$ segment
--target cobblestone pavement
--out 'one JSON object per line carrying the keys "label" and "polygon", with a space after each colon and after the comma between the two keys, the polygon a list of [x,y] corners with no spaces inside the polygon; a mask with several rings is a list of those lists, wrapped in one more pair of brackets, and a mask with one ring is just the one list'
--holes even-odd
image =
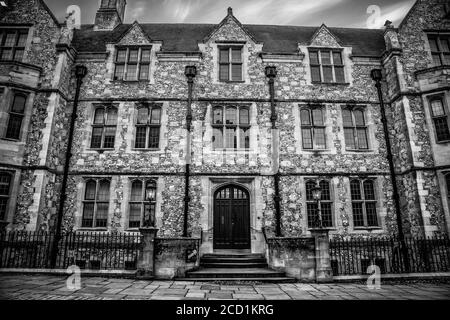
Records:
{"label": "cobblestone pavement", "polygon": [[66,285],[66,278],[59,276],[33,275],[0,275],[0,299],[14,299],[25,300],[29,299],[48,300],[52,299],[61,300],[84,300],[88,299],[99,300],[145,299],[156,300],[166,299],[173,300],[191,299],[214,300],[232,299],[271,300],[277,299],[288,300],[344,300],[369,299],[390,300],[394,299],[407,300],[423,299],[430,300],[450,300],[450,283],[415,282],[400,284],[381,284],[381,289],[370,289],[364,284],[357,283],[315,284],[294,283],[286,284],[221,284],[203,282],[185,281],[142,281],[130,279],[123,279],[92,277],[81,279],[81,289],[74,291],[68,289]]}

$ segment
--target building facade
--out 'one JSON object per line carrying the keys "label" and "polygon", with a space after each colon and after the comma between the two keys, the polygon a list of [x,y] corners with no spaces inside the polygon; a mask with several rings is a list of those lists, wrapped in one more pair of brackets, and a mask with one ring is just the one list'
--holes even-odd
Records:
{"label": "building facade", "polygon": [[[383,72],[383,92],[399,190],[403,228],[406,235],[425,236],[448,233],[450,226],[450,132],[449,103],[450,25],[447,2],[418,0],[397,29],[387,22],[384,30],[314,27],[242,25],[230,9],[218,25],[124,23],[126,0],[100,1],[94,24],[75,27],[71,16],[63,23],[59,23],[42,0],[7,1],[0,15],[0,214],[11,230],[55,230],[62,176],[76,88],[75,65],[85,65],[87,69],[79,98],[62,227],[64,231],[137,232],[148,212],[154,213],[159,236],[178,237],[183,236],[184,204],[188,204],[187,236],[202,237],[202,252],[211,252],[215,249],[249,249],[253,252],[264,252],[263,229],[274,234],[279,216],[281,236],[309,236],[319,206],[323,224],[334,237],[395,235],[398,229],[379,101],[370,71],[379,67]],[[265,72],[266,66],[275,66],[277,72],[272,96]],[[191,100],[185,66],[196,66]],[[313,200],[312,191],[318,185],[322,192],[320,202]],[[189,198],[185,198],[186,178]],[[192,109],[192,123],[187,116]]]}

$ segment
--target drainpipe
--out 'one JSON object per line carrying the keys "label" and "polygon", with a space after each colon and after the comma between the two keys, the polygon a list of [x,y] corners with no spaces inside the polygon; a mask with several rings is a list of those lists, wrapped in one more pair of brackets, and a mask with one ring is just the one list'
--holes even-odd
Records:
{"label": "drainpipe", "polygon": [[279,170],[278,156],[279,148],[278,137],[276,134],[276,124],[277,116],[275,108],[275,98],[274,81],[277,75],[276,66],[267,66],[265,69],[265,74],[268,79],[270,97],[271,109],[271,115],[270,119],[272,124],[272,137],[273,147],[272,151],[274,155],[273,160],[274,161],[275,173],[273,176],[274,180],[274,189],[275,193],[273,199],[274,199],[276,218],[276,228],[275,232],[277,237],[281,237],[281,216],[280,203],[281,199],[280,195],[279,186],[280,175]]}
{"label": "drainpipe", "polygon": [[191,124],[193,119],[191,106],[192,102],[192,95],[194,79],[196,75],[196,66],[186,66],[185,71],[185,76],[187,77],[188,87],[188,101],[187,105],[186,126],[186,153],[185,157],[186,161],[185,168],[185,183],[184,206],[184,213],[183,234],[183,238],[188,236],[187,228],[188,230],[188,211],[190,199],[189,194],[189,179],[190,175],[191,153]]}
{"label": "drainpipe", "polygon": [[67,188],[68,174],[72,152],[71,154],[73,139],[75,122],[77,117],[77,110],[81,86],[83,78],[87,75],[87,68],[82,65],[77,65],[75,70],[76,82],[76,92],[75,94],[73,108],[70,121],[68,141],[67,150],[66,149],[63,177],[61,185],[60,197],[57,218],[56,230],[52,249],[51,260],[50,262],[53,269],[56,265],[58,250],[58,244],[61,237],[61,228],[64,211],[64,206],[67,196]]}
{"label": "drainpipe", "polygon": [[391,147],[384,104],[381,87],[382,72],[381,69],[373,69],[371,72],[371,77],[375,82],[375,86],[377,89],[378,97],[380,105],[381,119],[383,126],[385,140],[387,152],[387,158],[389,165],[390,173],[390,177],[392,182],[393,188],[393,198],[396,212],[396,216],[398,228],[398,232],[399,238],[401,245],[401,250],[405,266],[406,272],[409,272],[409,268],[410,270],[408,255],[404,234],[402,220],[402,216],[400,206],[398,189],[397,184],[396,176]]}

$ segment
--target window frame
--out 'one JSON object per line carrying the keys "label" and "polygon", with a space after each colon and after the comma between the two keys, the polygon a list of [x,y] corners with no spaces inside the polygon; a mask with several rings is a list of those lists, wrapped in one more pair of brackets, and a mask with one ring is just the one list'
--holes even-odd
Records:
{"label": "window frame", "polygon": [[[312,104],[300,106],[300,119],[301,141],[302,149],[308,151],[321,151],[326,150],[328,146],[327,139],[327,135],[326,128],[327,130],[326,121],[326,106],[319,104]],[[315,129],[324,129],[324,144],[323,148],[317,148]],[[313,110],[320,109],[322,112],[322,117],[323,125],[315,125],[313,120]],[[312,148],[306,148],[304,144],[304,137],[303,130],[310,130],[310,132],[312,143]],[[302,113],[303,110],[307,110],[309,117],[309,125],[303,124]]]}
{"label": "window frame", "polygon": [[[108,227],[108,222],[110,214],[109,213],[110,207],[111,187],[111,178],[99,177],[101,178],[89,178],[85,179],[82,206],[81,228],[85,229],[84,228],[92,230],[106,230]],[[107,204],[107,215],[106,219],[101,220],[105,220],[105,226],[97,226],[97,218],[98,204]],[[105,181],[109,183],[108,190],[108,200],[104,201],[98,200],[99,187],[101,182]],[[95,182],[95,194],[94,199],[86,199],[87,185],[90,181]],[[85,205],[89,203],[93,203],[93,212],[92,219],[85,219]],[[87,220],[91,220],[91,226],[87,226],[85,222]]]}
{"label": "window frame", "polygon": [[[156,196],[154,201],[148,201],[145,199],[146,185],[149,181],[154,183],[155,193],[157,195],[158,186],[157,185],[157,179],[153,178],[131,178],[130,181],[130,186],[129,190],[130,190],[127,209],[128,209],[127,220],[127,229],[130,230],[137,229],[143,226],[144,219],[145,215],[145,211],[150,205],[153,209],[156,216],[156,205],[157,201]],[[130,224],[132,221],[130,219],[131,209],[131,205],[135,205],[140,204],[140,218],[138,226],[131,226]],[[132,193],[133,183],[139,181],[142,187],[141,192],[142,200],[136,201],[138,200],[131,200]]]}
{"label": "window frame", "polygon": [[[343,55],[343,49],[337,48],[310,47],[308,50],[308,55],[310,67],[311,81],[312,84],[347,84],[345,72],[345,65]],[[332,81],[328,82],[324,81],[324,74],[323,70],[324,66],[327,67],[331,67],[332,71]],[[330,64],[322,64],[322,52],[329,52],[330,56]],[[318,67],[319,69],[320,81],[314,80],[313,81],[312,70],[313,67]],[[343,82],[337,81],[336,72],[336,68],[342,68],[343,72]],[[335,64],[333,53],[339,53],[341,58],[341,64]],[[311,53],[316,51],[318,58],[316,63],[311,63]]]}
{"label": "window frame", "polygon": [[[114,81],[133,82],[141,82],[150,81],[151,55],[152,45],[143,45],[141,46],[116,46],[114,62],[114,68],[113,79]],[[135,78],[131,79],[128,79],[128,66],[136,66]],[[130,61],[130,50],[138,50],[138,56],[136,61]],[[121,79],[117,78],[117,66],[123,66],[123,75]],[[143,53],[144,50],[148,50],[150,55],[148,61],[142,61]],[[147,79],[143,78],[141,80],[141,70],[144,65],[147,69]],[[124,50],[126,51],[124,61],[118,61],[119,56],[119,52]]]}
{"label": "window frame", "polygon": [[[349,183],[350,197],[352,209],[352,213],[353,229],[357,230],[362,229],[376,229],[380,228],[379,210],[377,209],[378,203],[377,191],[376,178],[367,178],[353,177],[349,179]],[[357,226],[355,224],[355,214],[353,204],[356,203],[360,203],[362,208],[362,213],[363,225]],[[376,225],[369,225],[368,221],[367,204],[374,204],[375,213],[374,218],[376,221]],[[371,182],[372,184],[374,199],[367,199],[366,191],[364,184],[367,182]],[[361,199],[354,199],[352,192],[352,182],[357,182]]]}
{"label": "window frame", "polygon": [[[92,150],[114,150],[115,148],[117,130],[118,122],[118,115],[119,109],[116,105],[110,104],[104,104],[102,105],[95,105],[93,114],[92,123],[91,135],[90,148]],[[104,148],[105,142],[105,136],[106,128],[111,128],[114,127],[114,140],[113,147]],[[94,128],[102,128],[102,132],[100,142],[100,147],[93,146]],[[117,110],[116,111],[116,119],[115,124],[107,124],[108,111],[113,109]],[[103,124],[95,123],[96,114],[98,109],[103,109]]]}
{"label": "window frame", "polygon": [[[367,111],[365,106],[360,106],[348,105],[341,108],[342,121],[342,125],[344,136],[345,150],[355,152],[366,152],[371,150],[371,146],[369,130],[369,126],[367,122]],[[352,129],[353,135],[353,140],[355,147],[353,148],[348,147],[347,142],[345,136],[345,129]],[[367,148],[361,148],[359,139],[358,134],[358,129],[364,129],[365,131],[366,140],[367,144]],[[344,123],[344,111],[347,110],[351,113],[352,122],[352,126],[349,126]],[[354,113],[356,111],[361,111],[363,116],[364,125],[357,125],[356,120]]]}
{"label": "window frame", "polygon": [[[6,131],[5,129],[3,138],[7,140],[16,141],[21,141],[23,129],[24,120],[25,120],[26,111],[29,95],[29,94],[24,92],[18,91],[13,91],[12,98],[9,109],[8,114],[8,120],[6,126]],[[10,132],[11,118],[21,119],[20,120],[20,126],[17,138],[16,137],[8,136],[9,132]],[[23,106],[23,112],[21,113],[13,110],[16,100],[17,97],[21,97],[25,99]]]}
{"label": "window frame", "polygon": [[[317,211],[317,201],[319,204],[322,216],[322,223],[324,222],[323,215],[324,205],[330,205],[330,212],[331,226],[327,226],[323,225],[323,229],[334,229],[335,227],[334,204],[334,196],[332,179],[320,178],[310,178],[304,181],[305,191],[306,212],[307,226],[307,230],[313,230],[317,228],[311,224],[314,220],[311,221],[311,217],[310,212],[311,204]],[[322,191],[322,198],[318,201],[313,199],[309,199],[308,182],[314,184],[314,186],[319,185],[323,182],[326,182],[328,185],[329,195],[329,199],[324,199],[324,194]]]}
{"label": "window frame", "polygon": [[[138,150],[159,150],[161,142],[161,125],[162,115],[163,111],[162,104],[156,103],[140,103],[142,104],[137,104],[136,109],[137,114],[135,124],[135,129],[133,145],[133,149]],[[145,147],[136,147],[137,139],[137,133],[139,128],[145,127]],[[153,127],[158,129],[158,147],[149,147],[150,141],[150,133]],[[143,124],[139,123],[138,124],[139,110],[145,108],[148,110],[148,116],[147,123]],[[157,109],[161,110],[160,111],[159,116],[159,123],[152,123],[152,111]]]}
{"label": "window frame", "polygon": [[[228,150],[243,150],[247,151],[251,149],[251,141],[250,137],[251,123],[251,109],[249,105],[220,104],[212,106],[211,118],[212,136],[211,135],[212,150],[216,151],[223,150],[227,151]],[[236,131],[234,136],[236,139],[236,148],[227,148],[227,138],[226,129],[228,128],[235,128]],[[226,124],[226,110],[233,108],[236,110],[236,124]],[[214,137],[214,129],[218,129],[218,128],[222,129],[222,147],[215,147],[214,141],[212,140]],[[222,123],[218,124],[214,123],[214,111],[220,108],[222,109]],[[248,148],[245,148],[245,139],[244,142],[244,147],[241,147],[241,131],[248,130]],[[240,117],[241,110],[247,110],[248,114],[248,124],[241,124]]]}
{"label": "window frame", "polygon": [[[245,82],[244,77],[244,59],[243,54],[244,44],[227,44],[225,45],[218,45],[218,60],[217,58],[218,64],[218,81],[226,83],[241,83]],[[240,80],[233,80],[232,65],[241,65],[241,71]],[[228,80],[221,79],[220,70],[221,65],[228,65]],[[241,49],[240,50],[240,62],[233,62],[232,57],[232,51],[237,48]],[[228,62],[221,62],[220,58],[221,58],[220,51],[227,49],[228,51]]]}
{"label": "window frame", "polygon": [[[436,144],[442,144],[450,142],[450,118],[448,108],[444,94],[437,94],[439,95],[435,95],[428,97],[429,110],[430,114],[430,118],[433,126]],[[436,120],[438,119],[442,119],[444,118],[446,119],[447,129],[447,135],[449,135],[448,139],[439,140],[438,133],[436,127]],[[432,105],[433,101],[440,101],[442,105],[442,107],[444,114],[440,116],[434,116]]]}
{"label": "window frame", "polygon": [[0,193],[0,199],[6,199],[5,206],[5,211],[2,216],[1,210],[0,213],[0,221],[7,221],[10,202],[11,200],[12,186],[14,177],[13,173],[7,171],[1,170],[0,172],[0,176],[5,176],[9,177],[9,180],[7,188],[8,192],[4,195]]}
{"label": "window frame", "polygon": [[[0,28],[0,61],[8,61],[23,62],[25,56],[27,44],[29,36],[29,28]],[[14,45],[10,46],[5,46],[6,38],[6,34],[14,32],[15,36],[14,37]],[[4,49],[11,50],[10,59],[2,59]],[[21,35],[26,35],[25,43],[19,47],[19,40]],[[17,50],[24,50],[19,60],[15,58]]]}
{"label": "window frame", "polygon": [[[444,34],[437,34],[429,33],[428,35],[427,33],[428,43],[432,59],[432,63],[433,67],[446,66],[450,65],[445,63],[445,56],[448,56],[448,60],[450,60],[450,37],[450,33]],[[449,50],[449,51],[444,51],[441,44],[441,38],[446,38]],[[436,41],[436,47],[437,51],[433,50],[431,47],[430,40],[433,40],[432,39]],[[438,65],[435,64],[434,55],[438,55],[439,56],[440,64]]]}

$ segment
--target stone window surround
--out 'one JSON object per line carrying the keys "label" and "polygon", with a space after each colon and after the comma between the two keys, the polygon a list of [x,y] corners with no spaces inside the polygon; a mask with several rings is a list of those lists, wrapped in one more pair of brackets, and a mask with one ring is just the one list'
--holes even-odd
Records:
{"label": "stone window surround", "polygon": [[[27,129],[31,120],[31,111],[33,106],[34,94],[33,92],[9,87],[1,87],[4,88],[3,97],[0,101],[0,115],[4,114],[6,115],[0,118],[0,139],[12,143],[17,143],[24,144],[28,133]],[[22,94],[27,96],[25,105],[24,116],[22,120],[21,130],[19,139],[11,139],[5,137],[8,124],[9,120],[9,113],[11,109],[15,94]]]}
{"label": "stone window surround", "polygon": [[[317,46],[313,46],[298,45],[299,51],[304,55],[303,62],[305,74],[304,76],[307,85],[320,86],[353,86],[353,82],[352,69],[353,63],[351,59],[352,51],[352,47],[345,47]],[[319,49],[342,50],[341,53],[342,60],[344,67],[344,73],[345,83],[313,83],[312,80],[310,64],[309,51],[310,48]]]}
{"label": "stone window surround", "polygon": [[[217,41],[212,44],[212,63],[213,63],[211,75],[212,77],[212,84],[225,85],[246,84],[250,84],[250,77],[248,73],[249,59],[249,45],[247,41]],[[237,46],[242,48],[242,81],[219,81],[219,48],[224,46],[229,47]]]}
{"label": "stone window surround", "polygon": [[[296,124],[295,131],[299,132],[294,135],[299,137],[297,144],[301,153],[309,153],[313,154],[318,153],[327,153],[331,152],[333,144],[332,137],[332,127],[331,118],[329,113],[330,111],[326,104],[318,103],[316,104],[299,104],[298,108],[294,108],[295,116],[294,116]],[[304,149],[303,146],[302,126],[301,121],[301,117],[300,113],[302,109],[307,108],[315,106],[320,107],[323,111],[324,122],[325,132],[325,148],[321,149]]]}
{"label": "stone window surround", "polygon": [[[435,66],[433,58],[430,43],[429,41],[430,37],[438,37],[442,35],[448,37],[450,37],[450,31],[434,30],[424,30],[423,39],[425,43],[424,48],[429,58],[428,68],[429,67],[430,68],[437,67]],[[439,51],[441,60],[442,62],[442,53],[443,52]],[[444,66],[447,64],[443,63],[442,63],[438,66]]]}
{"label": "stone window surround", "polygon": [[[367,105],[355,104],[346,104],[341,106],[339,114],[340,120],[339,118],[341,130],[340,134],[340,139],[342,143],[343,148],[342,149],[343,153],[347,153],[351,154],[358,153],[376,153],[379,147],[375,135],[376,128],[373,122],[372,115]],[[345,108],[349,108],[352,110],[362,110],[364,114],[365,125],[366,127],[367,140],[368,148],[366,149],[347,149],[345,141],[343,119],[343,109],[347,109]]]}
{"label": "stone window surround", "polygon": [[[204,135],[205,143],[204,151],[213,154],[218,155],[226,153],[247,155],[252,154],[257,154],[257,138],[259,127],[257,121],[257,108],[255,103],[245,103],[223,102],[219,102],[217,103],[208,103],[205,118],[205,122],[206,130]],[[250,127],[250,149],[228,149],[224,148],[219,150],[213,150],[212,137],[213,129],[212,131],[213,108],[216,106],[236,106],[236,105],[249,107]]]}
{"label": "stone window surround", "polygon": [[[167,112],[169,107],[169,102],[164,102],[148,101],[146,102],[139,102],[133,103],[132,113],[131,117],[132,125],[129,126],[129,134],[127,139],[126,137],[127,145],[127,152],[133,153],[148,152],[157,152],[165,149],[167,145],[167,138],[164,137],[167,133],[168,116]],[[147,103],[149,106],[154,105],[160,108],[161,110],[159,129],[159,144],[158,148],[135,148],[136,128],[137,119],[138,115],[138,111],[140,104]]]}
{"label": "stone window surround", "polygon": [[[140,70],[142,67],[142,65],[147,66],[149,69],[151,65],[151,59],[152,59],[151,55],[152,45],[117,45],[115,48],[115,55],[113,60],[115,65],[114,68],[113,81],[134,82],[148,82],[150,79],[150,71],[148,68],[148,79],[140,79]],[[128,73],[130,50],[137,49],[138,51],[138,58],[136,62],[130,64],[136,66],[136,79],[126,79],[127,73]],[[115,73],[117,65],[122,65],[124,68],[123,79],[115,79]],[[142,63],[142,50],[150,50],[150,61]],[[117,62],[117,56],[119,50],[126,50],[126,54],[124,62]]]}
{"label": "stone window surround", "polygon": [[[348,188],[350,196],[350,212],[352,217],[351,220],[352,224],[352,228],[354,231],[365,230],[370,230],[381,229],[380,225],[379,202],[380,204],[379,197],[380,195],[378,190],[379,188],[377,184],[377,177],[364,177],[352,176],[348,178],[348,184],[349,188]],[[375,200],[371,200],[368,202],[375,202],[376,215],[377,221],[377,226],[367,226],[369,225],[361,226],[354,226],[354,221],[352,203],[353,201],[351,195],[350,182],[353,180],[357,180],[359,181],[362,198],[362,200],[357,200],[365,205],[366,201],[363,187],[363,183],[368,180],[372,180],[374,189]],[[367,217],[367,213],[365,208],[363,208],[363,216]]]}
{"label": "stone window surround", "polygon": [[450,109],[447,101],[445,92],[441,92],[437,93],[434,93],[430,95],[427,95],[425,99],[426,103],[429,106],[425,106],[426,112],[426,113],[429,117],[430,121],[430,126],[433,132],[434,139],[434,143],[439,144],[449,144],[450,140],[446,140],[438,141],[437,136],[435,125],[433,119],[431,108],[431,104],[433,100],[441,100],[443,104],[444,111],[446,115],[448,128],[450,129]]}
{"label": "stone window surround", "polygon": [[[119,121],[120,105],[119,103],[109,102],[95,102],[91,103],[89,108],[86,109],[88,114],[87,118],[86,125],[89,126],[89,130],[87,130],[87,137],[83,144],[85,148],[85,152],[90,153],[97,153],[110,152],[115,150],[118,143],[118,137],[120,136],[119,127],[120,126]],[[94,125],[94,120],[95,112],[97,108],[106,105],[117,108],[117,115],[116,130],[115,137],[114,148],[91,148],[92,133],[92,129]]]}
{"label": "stone window surround", "polygon": [[32,43],[34,31],[35,27],[31,24],[13,24],[9,25],[1,25],[0,28],[0,32],[4,29],[26,29],[28,30],[28,34],[26,42],[24,49],[24,52],[22,58],[20,62],[26,63],[28,59],[27,60],[28,52],[30,51]]}
{"label": "stone window surround", "polygon": [[[75,221],[74,225],[74,229],[81,231],[94,231],[92,232],[101,231],[109,231],[111,223],[111,218],[114,211],[114,198],[112,190],[114,190],[117,183],[115,177],[107,176],[83,176],[81,180],[79,181],[77,189],[79,191],[77,194],[77,201],[76,210],[74,214]],[[82,227],[82,223],[86,188],[86,182],[90,180],[107,180],[110,182],[109,193],[109,197],[107,218],[106,227]]]}
{"label": "stone window surround", "polygon": [[304,209],[303,219],[302,223],[304,228],[307,232],[311,232],[315,228],[310,228],[308,224],[307,204],[308,202],[306,199],[306,183],[309,181],[319,182],[323,180],[329,182],[330,192],[331,211],[332,223],[332,227],[325,228],[331,232],[337,230],[337,221],[336,216],[337,208],[336,210],[337,203],[336,199],[337,199],[336,195],[337,185],[333,177],[319,176],[309,176],[307,177],[303,177],[301,184],[302,194],[304,194],[304,197],[302,197],[302,205]]}

